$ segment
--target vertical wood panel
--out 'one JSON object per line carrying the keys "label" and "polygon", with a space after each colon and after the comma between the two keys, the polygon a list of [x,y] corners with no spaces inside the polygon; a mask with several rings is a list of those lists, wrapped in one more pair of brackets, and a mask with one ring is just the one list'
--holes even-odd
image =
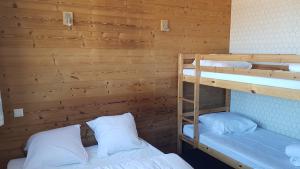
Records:
{"label": "vertical wood panel", "polygon": [[[229,44],[230,10],[231,0],[132,0],[42,0],[1,0],[0,5],[0,89],[3,95],[5,114],[5,126],[0,128],[0,155],[2,169],[6,160],[23,156],[22,148],[29,136],[35,132],[87,121],[98,116],[117,114],[130,111],[135,115],[140,136],[161,149],[167,151],[175,151],[177,130],[176,122],[177,68],[177,59],[178,53],[227,53]],[[62,11],[74,11],[74,28],[70,31],[62,25]],[[96,143],[89,129],[84,125],[82,129],[82,135],[85,145],[90,145]],[[171,32],[160,32],[160,19],[169,19]],[[24,108],[25,117],[13,119],[13,108]]]}

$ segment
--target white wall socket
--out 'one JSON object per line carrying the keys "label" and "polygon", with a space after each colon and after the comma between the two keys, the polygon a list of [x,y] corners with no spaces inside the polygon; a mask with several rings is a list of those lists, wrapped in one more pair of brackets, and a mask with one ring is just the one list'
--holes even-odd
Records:
{"label": "white wall socket", "polygon": [[19,108],[21,109],[14,109],[14,116],[15,118],[22,117],[24,116],[23,109],[24,108]]}
{"label": "white wall socket", "polygon": [[169,21],[167,20],[161,20],[161,31],[164,32],[169,32],[170,30],[169,25]]}

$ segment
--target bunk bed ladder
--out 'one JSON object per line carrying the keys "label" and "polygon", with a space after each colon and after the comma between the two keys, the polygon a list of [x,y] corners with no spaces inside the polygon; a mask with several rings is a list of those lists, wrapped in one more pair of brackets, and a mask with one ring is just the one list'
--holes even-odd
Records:
{"label": "bunk bed ladder", "polygon": [[[178,71],[178,123],[178,143],[177,147],[178,153],[182,153],[182,139],[186,139],[183,135],[182,131],[183,123],[189,123],[194,125],[194,137],[192,141],[188,141],[193,145],[194,149],[198,147],[199,139],[199,129],[198,125],[199,107],[199,102],[200,82],[200,58],[198,57],[195,58],[196,64],[196,79],[194,83],[194,97],[193,101],[183,97],[183,71],[184,59],[182,54],[179,54]],[[188,103],[193,104],[193,112],[188,113],[184,113],[183,110],[183,102],[187,102]],[[191,119],[184,116],[187,114],[192,115],[193,119]]]}

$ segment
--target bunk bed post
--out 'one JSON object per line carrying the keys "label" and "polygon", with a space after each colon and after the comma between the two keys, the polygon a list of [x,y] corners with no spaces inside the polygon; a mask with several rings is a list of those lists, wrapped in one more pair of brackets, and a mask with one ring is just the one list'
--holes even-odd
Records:
{"label": "bunk bed post", "polygon": [[198,127],[199,119],[199,113],[200,105],[199,107],[200,96],[199,91],[200,93],[200,79],[201,71],[200,66],[201,68],[200,61],[200,55],[195,55],[195,61],[196,65],[194,89],[194,148],[196,148],[198,147],[199,139],[199,125]]}
{"label": "bunk bed post", "polygon": [[225,96],[225,102],[226,112],[230,112],[231,97],[231,90],[230,89],[226,89]]}
{"label": "bunk bed post", "polygon": [[182,101],[183,95],[183,66],[184,62],[183,59],[183,55],[181,54],[179,54],[178,61],[178,94],[177,98],[178,104],[177,103],[178,119],[178,127],[177,144],[177,150],[178,154],[181,154],[182,152],[182,139],[181,141],[182,133],[182,125],[183,107],[183,99]]}

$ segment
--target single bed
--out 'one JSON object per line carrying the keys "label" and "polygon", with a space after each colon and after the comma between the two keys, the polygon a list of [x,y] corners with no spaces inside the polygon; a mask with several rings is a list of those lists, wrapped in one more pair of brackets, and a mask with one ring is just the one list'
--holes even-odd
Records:
{"label": "single bed", "polygon": [[[296,167],[291,164],[288,157],[285,154],[285,146],[295,143],[300,143],[300,141],[260,128],[257,128],[257,130],[251,133],[236,135],[218,135],[211,132],[202,125],[199,125],[199,142],[221,153],[246,165],[255,169],[300,169],[300,167]],[[193,125],[189,124],[188,125],[184,125],[183,132],[184,135],[190,138],[193,138],[193,132],[194,130]]]}
{"label": "single bed", "polygon": [[[163,153],[151,145],[144,141],[143,142],[144,148],[140,149],[137,149],[129,151],[120,152],[105,158],[101,158],[97,157],[97,145],[89,147],[86,148],[87,154],[88,152],[89,159],[87,164],[78,164],[68,165],[60,167],[56,167],[55,169],[95,169],[102,168],[107,166],[107,168],[113,168],[112,165],[116,165],[129,162],[132,161],[140,161],[143,159],[152,158],[163,155],[165,154]],[[19,158],[21,159],[17,159],[11,160],[9,161],[7,169],[22,169],[23,165],[25,161],[25,158]],[[184,165],[186,164],[182,159],[182,164]]]}
{"label": "single bed", "polygon": [[[258,85],[262,85],[276,87],[291,89],[295,89],[299,90],[300,88],[300,81],[290,80],[283,79],[269,78],[252,76],[242,75],[230,74],[224,73],[206,72],[205,71],[201,72],[201,78],[207,78],[223,80],[239,82],[244,83],[248,83]],[[183,69],[183,75],[190,76],[195,76],[195,69]]]}

